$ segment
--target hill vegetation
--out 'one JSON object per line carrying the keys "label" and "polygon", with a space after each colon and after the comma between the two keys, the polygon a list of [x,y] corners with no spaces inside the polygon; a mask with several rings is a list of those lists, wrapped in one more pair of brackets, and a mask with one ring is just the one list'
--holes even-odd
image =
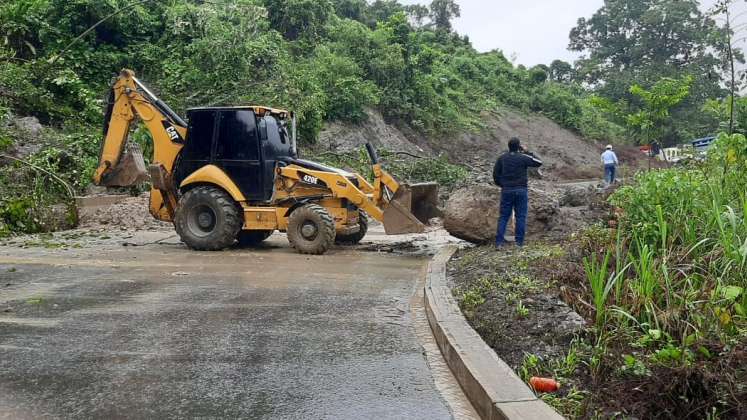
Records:
{"label": "hill vegetation", "polygon": [[[510,106],[526,112],[540,112],[586,137],[603,140],[622,139],[622,128],[606,119],[588,92],[576,84],[551,79],[545,70],[515,66],[499,52],[478,53],[466,38],[452,32],[450,22],[459,12],[458,6],[450,0],[436,0],[428,7],[404,6],[395,1],[327,0],[220,0],[212,2],[186,1],[62,0],[16,0],[0,4],[0,151],[15,152],[23,143],[34,143],[30,154],[14,153],[28,162],[5,159],[0,167],[0,209],[6,230],[32,232],[41,229],[36,207],[70,199],[62,180],[79,193],[88,185],[96,159],[104,102],[112,78],[121,68],[131,68],[179,113],[188,107],[256,103],[296,110],[302,142],[314,142],[325,121],[359,122],[366,118],[366,108],[378,109],[389,123],[407,127],[427,136],[482,129],[480,113]],[[34,116],[47,128],[32,135],[13,128],[12,120],[22,116]],[[133,133],[134,140],[147,145],[149,134],[140,128]]]}
{"label": "hill vegetation", "polygon": [[[724,30],[700,12],[695,1],[638,0],[633,7],[622,7],[622,2],[609,2],[590,19],[581,19],[570,35],[570,47],[585,54],[575,66],[559,61],[530,68],[515,65],[499,51],[479,53],[466,37],[453,32],[451,22],[461,11],[454,0],[435,0],[427,6],[405,6],[394,0],[219,0],[208,2],[184,0],[161,1],[147,0],[13,0],[0,4],[0,151],[16,149],[24,135],[8,128],[13,117],[32,115],[49,127],[43,149],[29,156],[30,164],[56,174],[80,191],[88,183],[95,159],[104,102],[111,78],[122,68],[131,68],[179,113],[189,107],[257,103],[296,110],[299,119],[301,140],[314,143],[325,121],[360,122],[366,118],[366,109],[377,109],[389,122],[433,137],[486,128],[480,114],[509,108],[542,114],[586,138],[605,142],[646,141],[657,134],[671,143],[714,132],[731,108],[723,90]],[[683,96],[663,108],[654,106],[641,95],[662,79],[688,82]],[[18,186],[27,202],[42,202],[41,191],[17,179],[18,162],[0,168]],[[743,103],[737,100],[738,130],[747,126]],[[19,193],[5,188],[0,194],[5,204]],[[132,138],[147,144],[148,133],[139,129]],[[50,177],[40,170],[31,170],[26,178]],[[59,200],[57,187],[45,200]],[[630,31],[631,36],[621,39],[620,31]],[[656,123],[656,131],[646,129]]]}
{"label": "hill vegetation", "polygon": [[467,38],[453,32],[450,21],[459,15],[459,5],[452,0],[435,0],[428,6],[405,6],[393,0],[379,0],[369,3],[362,0],[221,0],[213,2],[177,1],[14,0],[0,5],[0,100],[3,107],[25,115],[37,115],[43,122],[61,126],[74,120],[98,125],[102,99],[112,76],[125,66],[133,69],[179,111],[189,106],[257,102],[294,109],[300,114],[303,137],[312,142],[325,120],[361,120],[366,106],[379,108],[389,120],[432,133],[479,128],[479,112],[505,106],[543,113],[566,127],[597,140],[622,140],[624,119],[608,113],[602,102],[614,103],[623,114],[636,112],[643,104],[629,89],[633,84],[649,88],[663,77],[676,79],[689,75],[695,77],[691,94],[666,123],[666,141],[674,142],[709,133],[717,128],[718,118],[701,110],[707,99],[724,99],[723,71],[727,65],[725,31],[701,12],[696,1],[640,0],[633,2],[609,2],[589,19],[581,18],[570,34],[570,48],[585,54],[575,65],[558,61],[529,69],[514,65],[499,51],[478,53]]}
{"label": "hill vegetation", "polygon": [[501,52],[477,53],[467,38],[451,32],[450,20],[460,12],[452,0],[436,0],[428,7],[406,7],[394,1],[367,2],[351,0],[324,1],[224,0],[213,2],[98,1],[18,0],[0,5],[0,36],[5,37],[0,53],[0,89],[3,106],[21,114],[38,116],[43,122],[60,126],[76,121],[99,125],[101,101],[113,74],[125,67],[132,68],[178,110],[197,105],[260,103],[294,109],[299,113],[303,139],[313,141],[325,120],[360,121],[365,107],[378,107],[389,121],[409,125],[427,134],[479,128],[479,112],[505,106],[544,113],[564,126],[601,141],[620,138],[621,130],[606,121],[591,103],[587,92],[576,85],[549,78],[549,71],[541,67],[530,69],[514,66]]}

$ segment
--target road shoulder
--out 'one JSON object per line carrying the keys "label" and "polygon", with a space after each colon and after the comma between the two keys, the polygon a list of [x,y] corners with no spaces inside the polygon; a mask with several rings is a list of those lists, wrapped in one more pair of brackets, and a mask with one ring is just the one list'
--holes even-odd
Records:
{"label": "road shoulder", "polygon": [[426,313],[436,341],[446,362],[477,412],[484,419],[559,419],[563,418],[549,406],[537,398],[529,388],[513,371],[479,336],[469,325],[461,312],[446,283],[446,264],[457,248],[453,246],[446,246],[429,262],[424,293]]}

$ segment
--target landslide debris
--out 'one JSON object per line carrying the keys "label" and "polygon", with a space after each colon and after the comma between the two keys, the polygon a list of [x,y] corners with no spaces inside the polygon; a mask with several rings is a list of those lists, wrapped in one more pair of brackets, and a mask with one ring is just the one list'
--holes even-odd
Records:
{"label": "landslide debris", "polygon": [[560,291],[545,280],[553,266],[546,261],[557,261],[564,251],[560,246],[531,245],[524,248],[494,250],[493,246],[487,246],[461,250],[449,261],[447,275],[452,291],[468,321],[492,349],[515,370],[520,368],[526,354],[534,354],[541,358],[562,357],[574,337],[586,327],[585,320],[561,299]]}
{"label": "landslide debris", "polygon": [[[506,151],[509,138],[519,136],[526,147],[539,155],[544,162],[543,171],[549,180],[574,180],[601,177],[602,173],[599,163],[599,155],[603,149],[602,145],[586,139],[543,116],[526,114],[510,108],[504,108],[498,113],[486,113],[481,116],[482,128],[443,136],[430,137],[401,125],[388,124],[379,112],[367,110],[365,120],[359,124],[336,122],[327,123],[313,149],[313,154],[358,152],[367,141],[382,150],[401,151],[425,157],[446,156],[451,163],[462,165],[472,171],[470,183],[489,183],[493,165],[497,157]],[[621,161],[626,165],[641,166],[645,160],[643,155],[635,149],[626,149]]]}
{"label": "landslide debris", "polygon": [[[487,243],[494,240],[497,227],[501,190],[497,187],[482,185],[473,185],[461,189],[453,193],[448,200],[444,215],[444,227],[453,236],[475,243]],[[529,214],[527,224],[527,234],[535,236],[547,230],[555,224],[559,210],[559,203],[554,197],[544,191],[532,188],[530,192]]]}
{"label": "landslide debris", "polygon": [[[605,222],[611,210],[605,200],[609,192],[586,183],[563,185],[543,181],[530,183],[529,194],[529,208],[527,220],[527,238],[531,240],[562,240],[575,231],[595,223]],[[500,202],[500,188],[485,184],[466,186],[452,193],[446,203],[443,222],[446,230],[455,237],[477,244],[492,243],[495,238],[498,222]],[[513,236],[513,220],[507,230],[507,236]]]}
{"label": "landslide debris", "polygon": [[102,205],[95,205],[95,199],[93,205],[82,206],[79,210],[79,227],[86,229],[100,229],[126,231],[150,231],[173,230],[173,225],[156,220],[149,212],[149,192],[133,197],[125,197],[118,199],[113,203],[102,198]]}

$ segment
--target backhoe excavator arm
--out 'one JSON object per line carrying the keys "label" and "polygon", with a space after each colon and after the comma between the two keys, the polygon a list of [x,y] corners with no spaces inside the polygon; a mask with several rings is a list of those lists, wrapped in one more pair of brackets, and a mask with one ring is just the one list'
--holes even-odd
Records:
{"label": "backhoe excavator arm", "polygon": [[142,157],[124,152],[131,125],[138,117],[147,127],[153,140],[153,155],[148,169],[153,187],[151,191],[150,208],[151,214],[159,220],[169,221],[173,219],[176,202],[176,195],[172,177],[175,161],[184,145],[187,132],[187,124],[173,111],[142,84],[130,70],[123,70],[112,88],[105,119],[104,140],[101,149],[99,165],[94,174],[95,185],[114,186],[131,186],[146,179]]}
{"label": "backhoe excavator arm", "polygon": [[[382,167],[376,152],[370,143],[366,147],[370,156],[374,175],[373,185],[360,175],[355,173],[354,183],[346,175],[336,172],[315,170],[292,164],[284,167],[278,168],[278,172],[284,180],[321,186],[322,189],[329,189],[333,198],[344,198],[359,209],[364,211],[370,216],[383,223],[386,234],[419,233],[424,231],[424,224],[427,224],[430,218],[440,216],[437,206],[438,196],[438,185],[433,183],[410,185],[400,183]],[[281,189],[286,189],[285,184],[281,184]]]}

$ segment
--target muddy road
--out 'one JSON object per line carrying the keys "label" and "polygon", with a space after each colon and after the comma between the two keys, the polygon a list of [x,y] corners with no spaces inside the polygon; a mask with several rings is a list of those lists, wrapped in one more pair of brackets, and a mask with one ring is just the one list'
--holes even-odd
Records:
{"label": "muddy road", "polygon": [[[418,305],[417,293],[426,258],[339,248],[320,258],[295,254],[281,235],[274,235],[263,249],[203,253],[188,251],[167,231],[111,236],[94,233],[28,242],[14,242],[0,246],[0,418],[154,418],[197,417],[268,418],[429,418],[470,417],[470,411],[448,374],[440,371]],[[388,250],[386,241],[374,231],[368,248]],[[121,246],[124,241],[144,246]]]}

